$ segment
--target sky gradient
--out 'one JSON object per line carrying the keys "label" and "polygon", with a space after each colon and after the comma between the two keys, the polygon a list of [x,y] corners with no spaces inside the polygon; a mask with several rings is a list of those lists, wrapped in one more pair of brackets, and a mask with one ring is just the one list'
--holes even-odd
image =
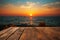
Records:
{"label": "sky gradient", "polygon": [[60,0],[0,0],[0,8],[1,12],[0,10],[0,16],[3,16],[1,15],[6,16],[29,16],[31,14],[34,16],[49,16],[56,15],[60,15]]}

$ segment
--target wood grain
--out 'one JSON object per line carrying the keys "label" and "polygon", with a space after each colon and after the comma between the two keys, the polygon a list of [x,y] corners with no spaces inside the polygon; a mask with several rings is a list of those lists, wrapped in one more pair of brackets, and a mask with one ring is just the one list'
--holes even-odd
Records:
{"label": "wood grain", "polygon": [[3,34],[0,36],[0,40],[60,40],[60,27],[11,27],[5,30],[0,31],[0,34]]}

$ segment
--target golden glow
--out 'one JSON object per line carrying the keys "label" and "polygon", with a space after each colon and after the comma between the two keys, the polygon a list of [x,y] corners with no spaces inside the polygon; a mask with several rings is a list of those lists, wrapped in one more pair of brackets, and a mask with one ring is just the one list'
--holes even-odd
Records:
{"label": "golden glow", "polygon": [[30,16],[32,16],[32,13],[30,13]]}

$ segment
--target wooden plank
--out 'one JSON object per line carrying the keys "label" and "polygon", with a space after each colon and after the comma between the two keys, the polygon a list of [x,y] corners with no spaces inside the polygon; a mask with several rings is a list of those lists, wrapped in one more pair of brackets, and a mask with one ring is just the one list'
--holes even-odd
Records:
{"label": "wooden plank", "polygon": [[0,36],[7,32],[11,29],[13,28],[11,27],[6,29],[5,29],[1,31],[0,32]]}
{"label": "wooden plank", "polygon": [[7,39],[8,40],[18,40],[19,39],[21,35],[24,30],[23,26],[22,28],[21,26],[14,34]]}
{"label": "wooden plank", "polygon": [[[43,27],[42,29],[40,28],[35,28],[38,30],[45,34],[50,40],[60,40],[60,29],[56,27]],[[40,29],[41,29],[42,30],[40,30]],[[59,31],[56,31],[57,30]]]}
{"label": "wooden plank", "polygon": [[0,35],[0,40],[60,40],[60,26],[59,28],[55,27],[12,27],[12,29],[7,32],[1,36]]}
{"label": "wooden plank", "polygon": [[26,28],[23,34],[19,40],[49,40],[45,38],[47,37],[43,35],[43,34],[36,31],[32,28]]}
{"label": "wooden plank", "polygon": [[50,40],[50,39],[46,34],[45,36],[45,32],[44,34],[42,30],[43,29],[45,28],[41,28],[40,30],[37,30],[36,27],[32,29],[38,34],[36,34],[37,36],[37,40]]}
{"label": "wooden plank", "polygon": [[19,27],[12,27],[12,29],[6,33],[1,36],[0,35],[0,40],[5,40],[9,38]]}
{"label": "wooden plank", "polygon": [[[36,28],[38,27],[33,28],[35,27],[28,28],[30,27],[26,28],[23,34],[19,40],[60,40],[59,37],[60,39],[60,37],[56,32],[55,30],[52,30],[52,28],[40,27]],[[58,35],[58,36],[57,37],[57,35]]]}

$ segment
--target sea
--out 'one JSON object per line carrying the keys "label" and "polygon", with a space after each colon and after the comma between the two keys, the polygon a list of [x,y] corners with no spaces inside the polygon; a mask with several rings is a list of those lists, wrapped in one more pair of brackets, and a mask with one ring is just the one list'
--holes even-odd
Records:
{"label": "sea", "polygon": [[46,25],[59,26],[60,26],[60,16],[32,16],[32,18],[31,20],[29,16],[0,16],[0,25],[4,25],[11,24],[19,25],[25,23],[30,24],[30,21],[34,22],[33,23],[33,25],[39,25],[40,22],[43,21],[47,24]]}

